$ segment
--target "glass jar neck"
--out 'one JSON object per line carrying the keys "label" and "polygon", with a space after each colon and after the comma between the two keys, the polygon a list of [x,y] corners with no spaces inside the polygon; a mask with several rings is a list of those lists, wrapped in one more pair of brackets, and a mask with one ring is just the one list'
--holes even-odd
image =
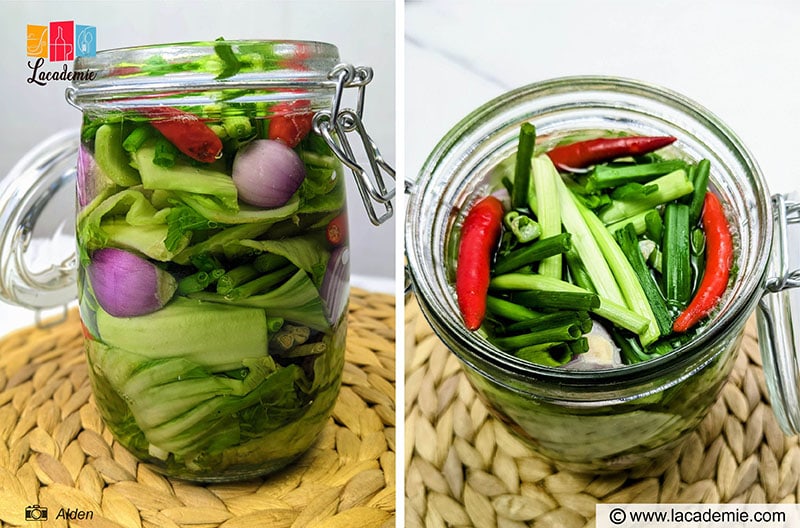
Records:
{"label": "glass jar neck", "polygon": [[164,99],[174,106],[272,102],[305,98],[316,95],[324,96],[328,101],[337,83],[328,76],[339,62],[338,49],[331,44],[300,41],[217,41],[122,48],[98,52],[95,57],[80,57],[75,60],[75,71],[87,73],[77,77],[67,92],[68,101],[85,112],[113,107],[122,109],[153,105]]}
{"label": "glass jar neck", "polygon": [[[485,104],[456,125],[435,148],[423,167],[408,202],[406,232],[408,263],[421,307],[442,339],[464,360],[494,371],[501,378],[530,383],[531,379],[555,386],[603,389],[603,385],[641,383],[668,370],[692,369],[714,354],[715,343],[741,328],[761,296],[772,237],[772,219],[768,194],[761,171],[738,138],[709,111],[674,92],[623,78],[580,77],[553,80],[522,87]],[[521,123],[532,122],[543,144],[569,133],[584,131],[613,131],[641,135],[669,135],[679,137],[672,154],[694,161],[706,158],[712,162],[711,186],[723,202],[734,231],[737,249],[735,281],[721,302],[721,308],[694,341],[658,359],[612,371],[575,372],[536,366],[500,352],[477,333],[467,331],[461,321],[452,284],[454,273],[454,235],[462,211],[494,189],[515,151]]]}

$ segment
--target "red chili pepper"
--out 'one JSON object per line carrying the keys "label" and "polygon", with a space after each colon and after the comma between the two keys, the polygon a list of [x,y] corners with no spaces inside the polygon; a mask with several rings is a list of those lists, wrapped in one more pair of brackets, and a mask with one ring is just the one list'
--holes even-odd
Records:
{"label": "red chili pepper", "polygon": [[459,307],[468,330],[476,330],[481,326],[486,310],[486,301],[490,277],[490,268],[492,255],[496,248],[501,233],[504,210],[500,201],[492,196],[487,196],[471,208],[462,226],[456,273],[456,289]]}
{"label": "red chili pepper", "polygon": [[733,246],[731,234],[721,205],[718,198],[709,191],[705,196],[702,220],[706,236],[706,266],[702,280],[694,297],[688,306],[679,316],[674,323],[673,328],[674,332],[685,332],[708,314],[714,307],[726,289],[733,260]]}
{"label": "red chili pepper", "polygon": [[142,72],[141,68],[137,66],[123,66],[121,67],[114,67],[109,71],[108,76],[124,76],[137,74]]}
{"label": "red chili pepper", "polygon": [[326,230],[326,238],[330,244],[337,247],[341,245],[346,241],[348,232],[347,231],[347,218],[345,214],[340,214],[328,223]]}
{"label": "red chili pepper", "polygon": [[629,136],[616,138],[602,138],[578,142],[554,148],[547,154],[556,167],[563,170],[577,169],[582,168],[601,162],[621,157],[648,153],[673,143],[677,138],[670,136]]}
{"label": "red chili pepper", "polygon": [[296,147],[299,142],[308,135],[312,127],[313,112],[311,110],[310,102],[306,100],[301,100],[288,103],[280,103],[275,105],[272,109],[273,115],[270,119],[268,134],[268,138],[281,141],[291,148]]}
{"label": "red chili pepper", "polygon": [[169,107],[149,107],[139,109],[140,113],[152,120],[151,124],[180,151],[195,160],[207,163],[212,163],[221,156],[223,146],[218,136],[196,115]]}

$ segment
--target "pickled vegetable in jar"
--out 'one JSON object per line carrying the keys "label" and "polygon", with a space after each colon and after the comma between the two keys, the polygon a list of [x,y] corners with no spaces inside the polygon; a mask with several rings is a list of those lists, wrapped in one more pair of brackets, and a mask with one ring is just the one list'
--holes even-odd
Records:
{"label": "pickled vegetable in jar", "polygon": [[[374,75],[369,67],[340,63],[335,45],[298,41],[217,41],[115,49],[76,59],[76,69],[94,72],[67,88],[67,100],[84,114],[82,129],[54,134],[21,159],[4,182],[0,211],[6,220],[0,235],[0,292],[8,302],[38,310],[67,305],[77,294],[94,397],[101,415],[118,442],[141,460],[169,476],[198,481],[244,480],[276,471],[307,451],[328,421],[339,392],[344,364],[350,263],[344,165],[353,173],[371,221],[377,225],[391,217],[394,188],[383,179],[394,174],[361,122],[365,89]],[[29,236],[44,208],[61,188],[76,181],[77,253],[43,271],[33,271],[25,257]],[[341,104],[347,88],[358,88],[357,110]],[[352,155],[355,140],[370,167]]]}
{"label": "pickled vegetable in jar", "polygon": [[[599,77],[575,77],[546,81],[510,91],[470,113],[441,140],[410,187],[406,219],[408,267],[420,309],[439,338],[460,359],[465,374],[490,412],[538,452],[562,467],[578,471],[605,472],[651,464],[670,454],[700,422],[713,405],[732,367],[746,321],[762,298],[773,239],[771,203],[760,171],[736,136],[706,109],[669,90],[626,79]],[[647,272],[668,303],[660,323],[622,294],[619,302],[608,303],[607,285],[593,276],[581,277],[582,268],[610,263],[609,252],[597,247],[596,259],[579,250],[576,266],[571,251],[591,237],[596,245],[621,246],[609,225],[629,232],[632,257],[649,242],[663,238],[665,208],[689,206],[696,182],[693,172],[703,159],[708,161],[707,195],[717,198],[730,235],[728,278],[721,276],[719,298],[706,302],[690,328],[673,325],[701,291],[703,259],[699,243],[692,261],[692,240],[680,236],[682,252],[680,287],[667,294],[662,271],[654,271],[655,259]],[[562,156],[548,157],[559,147],[620,137],[675,138],[650,154],[631,153],[557,172]],[[667,171],[625,188],[620,185],[605,198],[589,190],[593,167],[636,172],[665,162]],[[620,219],[605,210],[617,211],[623,202],[640,205],[667,188],[683,191],[645,208],[662,220],[661,236],[647,226],[648,211],[625,211]],[[517,158],[534,159],[529,181],[517,180]],[[626,272],[612,281],[620,293],[641,280]],[[692,237],[693,226],[708,232],[708,223],[681,222],[679,232]],[[555,219],[549,218],[555,204],[564,205],[564,197],[575,207]],[[535,125],[537,142],[524,146],[525,124]],[[614,251],[614,266],[629,262],[625,252]],[[612,346],[620,348],[616,361],[607,352]],[[603,326],[612,336],[594,332],[595,326]],[[465,239],[467,261],[458,254]],[[638,347],[623,352],[623,341]],[[575,211],[585,225],[576,227]],[[459,286],[461,264],[467,269]]]}
{"label": "pickled vegetable in jar", "polygon": [[682,159],[676,148],[666,148],[678,139],[672,136],[634,136],[605,131],[583,131],[576,136],[540,138],[547,147],[535,147],[535,126],[525,122],[521,127],[517,153],[490,171],[491,195],[475,199],[454,233],[459,239],[454,275],[459,307],[466,327],[481,334],[500,350],[519,359],[544,366],[586,370],[615,368],[660,357],[691,341],[722,300],[731,277],[734,246],[729,223],[716,195],[708,187],[711,162]]}
{"label": "pickled vegetable in jar", "polygon": [[[95,398],[102,416],[118,440],[135,455],[172,475],[192,479],[213,480],[261,474],[285,465],[308,448],[326,422],[338,393],[343,365],[349,266],[347,237],[329,240],[327,227],[345,216],[345,196],[342,167],[324,140],[311,130],[313,113],[321,103],[305,90],[224,89],[205,93],[200,101],[188,90],[151,99],[145,96],[118,99],[102,108],[84,108],[78,171],[79,301]],[[323,45],[219,42],[210,50],[200,44],[179,48],[180,60],[156,48],[113,53],[118,82],[132,85],[151,76],[187,70],[223,78],[233,75],[266,75],[289,68],[302,50],[316,60],[334,61],[335,49]]]}

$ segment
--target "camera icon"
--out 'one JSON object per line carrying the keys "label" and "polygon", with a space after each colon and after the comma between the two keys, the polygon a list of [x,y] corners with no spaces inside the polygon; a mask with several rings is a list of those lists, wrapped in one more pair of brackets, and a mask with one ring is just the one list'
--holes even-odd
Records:
{"label": "camera icon", "polygon": [[25,507],[25,521],[46,521],[48,518],[48,509],[45,507],[41,507],[37,504],[33,505]]}

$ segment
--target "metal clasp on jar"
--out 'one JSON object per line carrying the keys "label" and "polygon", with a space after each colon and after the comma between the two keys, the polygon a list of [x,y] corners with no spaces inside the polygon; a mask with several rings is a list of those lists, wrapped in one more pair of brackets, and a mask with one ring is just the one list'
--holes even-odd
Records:
{"label": "metal clasp on jar", "polygon": [[765,286],[771,293],[800,286],[800,269],[790,270],[789,249],[789,224],[800,223],[800,202],[786,200],[786,195],[777,194],[772,197],[776,229],[775,240],[778,244],[778,274],[767,279]]}
{"label": "metal clasp on jar", "polygon": [[800,202],[788,200],[785,195],[777,194],[772,197],[774,225],[773,246],[766,279],[764,285],[765,290],[759,303],[759,313],[757,318],[759,339],[766,382],[770,393],[772,406],[781,428],[790,435],[800,432],[800,365],[797,355],[798,342],[792,313],[798,304],[797,292],[790,291],[800,285],[800,269],[792,269],[793,262],[790,253],[790,248],[797,248],[798,237],[789,232],[790,225],[800,223]]}
{"label": "metal clasp on jar", "polygon": [[[391,201],[395,195],[394,185],[388,188],[384,176],[395,179],[395,171],[382,157],[377,146],[368,134],[362,121],[366,85],[373,79],[373,70],[368,67],[355,67],[349,64],[339,64],[328,75],[329,79],[336,81],[336,89],[331,109],[317,112],[313,120],[314,131],[323,137],[336,156],[352,171],[360,194],[370,220],[375,225],[380,225],[389,219],[393,213]],[[353,133],[356,135],[369,163],[369,174],[358,162],[348,136]],[[358,87],[358,97],[356,109],[341,108],[342,98],[345,88]],[[384,208],[380,215],[376,210],[376,206]]]}

